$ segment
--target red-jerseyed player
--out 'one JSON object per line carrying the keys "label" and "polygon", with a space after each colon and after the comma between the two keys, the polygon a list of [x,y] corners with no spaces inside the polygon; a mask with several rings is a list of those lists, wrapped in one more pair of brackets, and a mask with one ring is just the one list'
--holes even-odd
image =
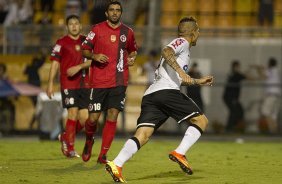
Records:
{"label": "red-jerseyed player", "polygon": [[88,79],[85,76],[84,70],[72,76],[68,76],[67,70],[71,67],[83,63],[84,59],[82,55],[81,48],[82,42],[86,39],[81,34],[82,27],[78,16],[74,15],[71,15],[66,18],[66,26],[68,33],[67,35],[57,40],[56,44],[53,49],[51,55],[50,59],[52,62],[50,70],[47,91],[48,98],[52,98],[54,92],[53,89],[53,82],[57,72],[60,68],[60,79],[61,91],[63,107],[67,108],[68,114],[65,130],[66,131],[59,135],[59,139],[62,144],[62,151],[65,156],[70,157],[80,157],[74,149],[75,136],[84,126],[85,121],[88,119],[88,102],[87,97],[85,100],[85,96],[89,96],[88,89],[87,90],[88,85],[84,83]]}
{"label": "red-jerseyed player", "polygon": [[106,155],[115,136],[118,113],[124,109],[125,98],[125,94],[128,83],[128,66],[133,65],[137,54],[137,47],[135,41],[133,30],[120,22],[120,20],[122,13],[122,5],[117,1],[113,1],[108,4],[105,14],[106,14],[107,20],[93,26],[82,46],[83,51],[83,56],[93,61],[74,67],[73,68],[73,72],[78,71],[83,68],[87,67],[91,64],[91,70],[90,74],[93,90],[90,95],[89,102],[90,121],[86,123],[85,129],[86,131],[86,140],[82,157],[84,161],[88,161],[91,157],[92,147],[94,142],[93,138],[97,122],[102,111],[107,111],[107,115],[106,120],[102,134],[102,141],[101,150],[97,162],[103,164],[107,163]]}

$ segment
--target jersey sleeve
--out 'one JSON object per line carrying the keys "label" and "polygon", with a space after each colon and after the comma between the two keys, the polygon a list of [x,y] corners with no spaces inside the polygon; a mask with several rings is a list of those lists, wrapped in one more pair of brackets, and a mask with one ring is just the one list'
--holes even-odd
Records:
{"label": "jersey sleeve", "polygon": [[93,26],[91,30],[86,37],[86,38],[82,44],[82,49],[85,50],[93,50],[94,48],[95,43],[96,41],[97,27]]}
{"label": "jersey sleeve", "polygon": [[135,39],[134,33],[130,28],[128,36],[128,50],[127,48],[128,53],[133,53],[131,52],[137,51],[138,47],[137,49],[137,45]]}
{"label": "jersey sleeve", "polygon": [[55,45],[52,50],[50,58],[51,61],[56,61],[60,62],[61,61],[62,53],[62,42],[61,40],[57,40],[56,44]]}
{"label": "jersey sleeve", "polygon": [[167,45],[167,46],[172,48],[174,51],[176,56],[177,56],[183,52],[184,51],[188,49],[188,43],[185,39],[181,38],[177,38],[175,39]]}

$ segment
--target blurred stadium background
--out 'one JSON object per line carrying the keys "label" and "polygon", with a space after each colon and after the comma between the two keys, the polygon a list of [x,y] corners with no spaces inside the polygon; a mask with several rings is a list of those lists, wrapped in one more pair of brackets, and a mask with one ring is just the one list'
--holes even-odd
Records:
{"label": "blurred stadium background", "polygon": [[[176,26],[180,17],[191,15],[195,16],[199,22],[201,36],[198,41],[197,46],[192,48],[192,60],[199,63],[200,71],[204,74],[211,74],[215,76],[215,83],[213,87],[203,88],[202,93],[204,100],[205,112],[210,121],[208,133],[222,133],[227,119],[227,110],[222,99],[223,91],[229,70],[231,61],[236,59],[241,62],[243,70],[254,64],[265,65],[270,57],[276,58],[281,69],[282,67],[282,0],[272,0],[273,6],[273,22],[263,24],[258,21],[259,11],[259,0],[121,0],[124,5],[123,21],[133,27],[139,48],[139,52],[135,66],[131,68],[130,84],[128,88],[125,112],[119,116],[119,133],[129,132],[134,130],[140,110],[141,99],[146,88],[147,79],[142,70],[142,66],[146,62],[148,53],[152,50],[160,51],[163,46],[176,36]],[[80,15],[85,35],[88,31],[95,17],[95,5],[97,8],[98,0],[54,0],[52,9],[44,11],[41,7],[42,0],[18,0],[24,3],[31,3],[31,14],[27,22],[5,26],[3,19],[0,31],[0,46],[1,50],[0,63],[4,63],[7,67],[7,77],[14,82],[27,82],[27,77],[24,73],[26,66],[30,64],[33,58],[42,48],[47,48],[49,57],[50,50],[58,38],[65,34],[64,19],[67,14],[76,13]],[[25,132],[30,133],[37,133],[39,124],[46,123],[38,121],[30,128],[30,122],[36,109],[29,97],[20,95],[16,97],[9,95],[4,98],[9,98],[15,106],[15,123],[9,122],[4,117],[5,106],[1,106],[0,132],[7,135]],[[245,112],[245,134],[258,134],[259,105],[263,95],[263,84],[261,80],[254,82],[244,82],[242,86],[241,99]],[[50,63],[48,56],[39,71],[42,91],[46,89]],[[184,127],[180,127],[175,123],[169,123],[162,126],[160,132],[173,134],[185,131]],[[13,0],[2,0],[1,8],[3,16],[7,14],[7,8]],[[282,131],[282,121],[280,112],[279,127],[280,136]],[[50,118],[49,123],[54,124],[52,119],[55,114],[49,114]],[[59,92],[59,83],[56,88]],[[49,21],[44,23],[45,18]],[[10,38],[11,34],[15,39]],[[278,102],[282,106],[282,101]],[[49,113],[47,108],[45,113]]]}

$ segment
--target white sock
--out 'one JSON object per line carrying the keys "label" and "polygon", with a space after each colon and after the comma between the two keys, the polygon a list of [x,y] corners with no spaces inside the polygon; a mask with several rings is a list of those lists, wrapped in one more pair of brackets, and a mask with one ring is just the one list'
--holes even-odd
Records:
{"label": "white sock", "polygon": [[186,153],[193,144],[200,138],[201,134],[201,132],[196,128],[192,126],[189,126],[186,131],[184,136],[180,144],[175,151],[180,154],[185,155]]}
{"label": "white sock", "polygon": [[122,167],[124,163],[132,157],[138,150],[137,144],[132,139],[128,139],[126,143],[124,145],[122,149],[119,153],[117,157],[113,160],[114,164],[120,167]]}

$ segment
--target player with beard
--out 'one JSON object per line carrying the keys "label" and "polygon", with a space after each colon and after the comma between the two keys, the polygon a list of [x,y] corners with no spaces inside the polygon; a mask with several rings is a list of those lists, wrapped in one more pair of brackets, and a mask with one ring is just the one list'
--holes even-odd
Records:
{"label": "player with beard", "polygon": [[52,62],[50,70],[47,91],[47,96],[51,99],[54,94],[53,84],[57,71],[60,70],[60,79],[61,91],[63,107],[67,109],[68,114],[66,123],[65,132],[59,135],[59,139],[61,142],[61,149],[64,155],[68,157],[80,157],[77,153],[74,148],[75,138],[76,133],[80,131],[84,126],[85,122],[88,118],[88,100],[84,97],[89,95],[88,90],[89,92],[89,81],[87,71],[82,70],[82,71],[74,75],[70,76],[68,73],[68,69],[79,64],[83,63],[85,59],[83,58],[81,50],[81,46],[84,40],[85,40],[85,36],[81,35],[82,27],[78,16],[74,15],[71,15],[66,18],[66,27],[68,34],[57,40],[56,44],[53,48],[50,59]]}
{"label": "player with beard", "polygon": [[179,123],[187,123],[189,125],[181,142],[177,148],[169,153],[169,159],[179,164],[184,173],[192,174],[192,169],[187,160],[185,155],[189,148],[198,140],[208,124],[208,120],[199,107],[194,103],[192,99],[180,92],[180,85],[211,85],[214,77],[210,76],[203,77],[199,79],[195,79],[187,75],[190,61],[190,50],[192,46],[195,46],[199,35],[199,28],[196,19],[192,17],[185,17],[180,20],[178,27],[178,37],[169,43],[162,51],[161,62],[155,73],[155,81],[146,91],[143,97],[141,107],[141,112],[137,122],[137,129],[133,137],[127,140],[127,141],[115,159],[106,164],[106,169],[111,175],[114,181],[119,182],[125,182],[125,181],[122,175],[122,167],[142,146],[148,142],[152,134],[170,117],[174,118]]}
{"label": "player with beard", "polygon": [[94,134],[96,130],[99,117],[102,111],[106,111],[107,115],[102,134],[102,143],[97,162],[103,164],[107,163],[106,155],[110,147],[115,135],[118,115],[120,111],[124,110],[126,87],[127,89],[129,73],[128,67],[133,65],[137,54],[137,48],[134,36],[133,30],[121,22],[122,7],[119,1],[111,1],[108,5],[105,13],[107,20],[93,26],[82,46],[83,52],[83,56],[93,61],[73,67],[71,73],[74,74],[83,68],[90,67],[91,83],[93,88],[89,98],[89,107],[88,109],[90,113],[89,119],[90,121],[85,124],[86,136],[86,140],[82,157],[84,161],[88,161],[91,157],[92,147],[94,143]]}

